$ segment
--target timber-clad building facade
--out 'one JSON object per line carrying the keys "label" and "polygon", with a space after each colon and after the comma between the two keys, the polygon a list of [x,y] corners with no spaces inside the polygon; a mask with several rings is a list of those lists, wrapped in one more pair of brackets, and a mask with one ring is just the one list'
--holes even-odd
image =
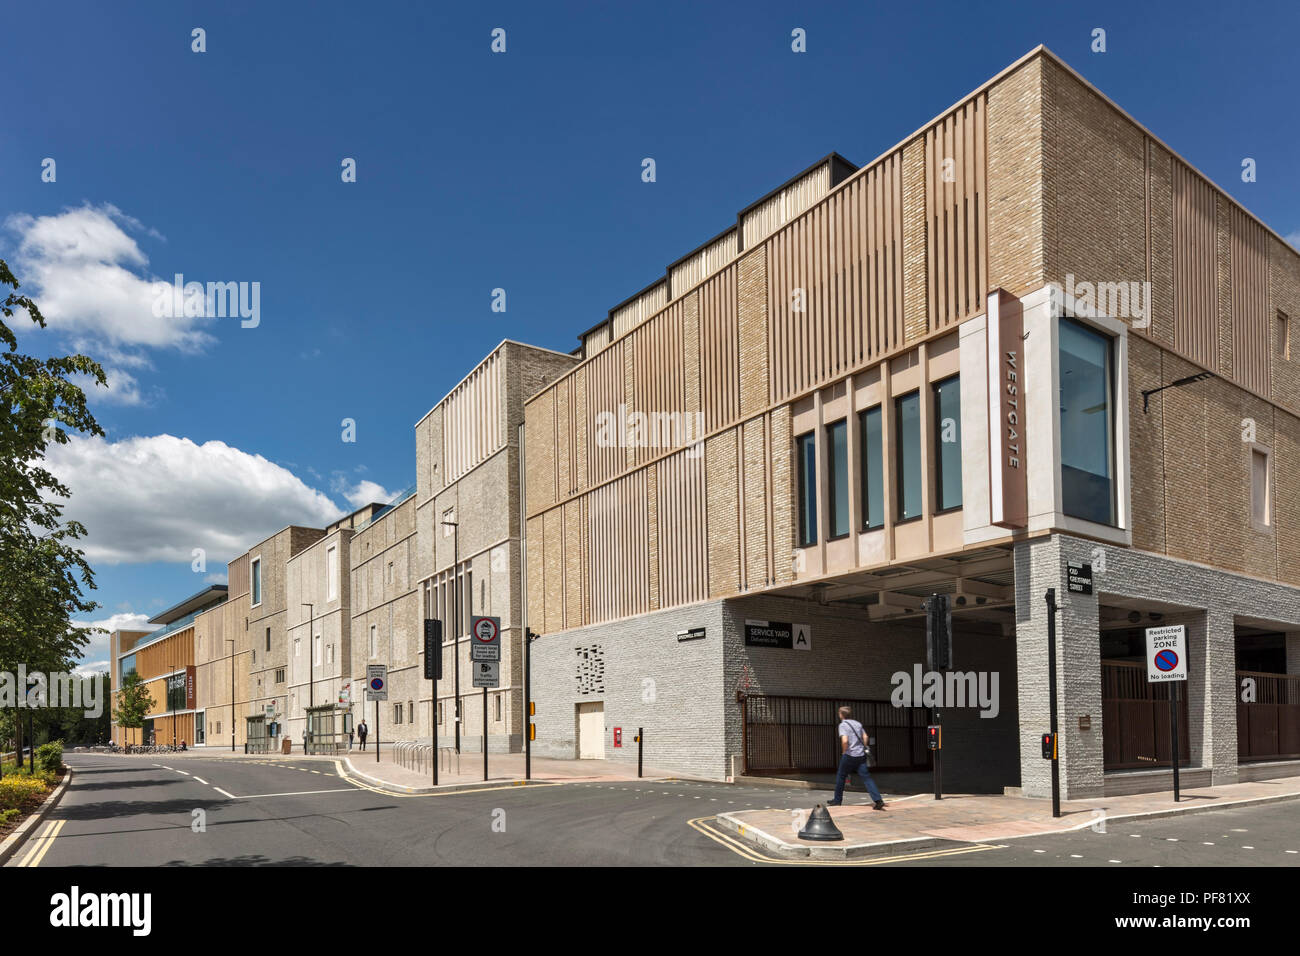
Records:
{"label": "timber-clad building facade", "polygon": [[[1062,788],[1068,798],[1169,787],[1168,686],[1146,681],[1145,629],[1184,624],[1188,678],[1179,701],[1180,763],[1188,786],[1280,775],[1300,759],[1300,361],[1291,320],[1300,314],[1300,253],[1045,48],[1037,48],[862,168],[834,152],[738,212],[735,223],[693,249],[584,333],[570,355],[505,340],[416,424],[416,484],[390,503],[370,505],[323,529],[288,528],[231,562],[229,597],[195,619],[197,687],[211,743],[281,747],[306,731],[323,740],[360,718],[367,665],[389,665],[384,737],[481,746],[482,709],[467,706],[470,616],[500,616],[505,650],[486,728],[491,749],[518,750],[529,729],[523,689],[523,631],[532,629],[535,750],[551,757],[637,759],[633,735],[643,731],[646,765],[714,779],[823,772],[835,765],[834,708],[848,702],[868,727],[881,776],[900,785],[931,766],[924,726],[942,723],[944,780],[950,789],[1047,795],[1049,772],[1038,745],[1048,723],[1047,639],[1054,614]],[[953,664],[936,682],[929,679],[923,601],[946,594],[953,611]],[[435,701],[423,676],[422,622],[444,621],[444,678]]]}

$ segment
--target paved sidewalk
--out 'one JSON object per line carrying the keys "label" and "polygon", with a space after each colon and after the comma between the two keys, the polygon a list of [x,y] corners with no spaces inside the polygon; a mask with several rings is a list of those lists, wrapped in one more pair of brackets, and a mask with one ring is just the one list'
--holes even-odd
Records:
{"label": "paved sidewalk", "polygon": [[1061,818],[1051,817],[1051,800],[982,795],[947,795],[939,802],[930,794],[894,798],[884,794],[888,810],[876,811],[867,803],[849,797],[853,804],[827,808],[844,837],[842,843],[799,840],[793,821],[805,822],[813,804],[826,800],[792,790],[788,808],[742,811],[718,815],[718,825],[781,856],[848,857],[926,849],[951,842],[978,843],[1006,840],[1101,825],[1102,821],[1142,816],[1164,816],[1222,807],[1300,798],[1300,776],[1181,791],[1181,802],[1175,804],[1171,791],[1061,802]]}
{"label": "paved sidewalk", "polygon": [[[450,769],[443,763],[439,773],[439,785],[435,791],[448,791],[486,786],[525,785],[525,759],[523,754],[489,754],[488,780],[484,781],[482,753],[464,753],[457,759],[453,754]],[[377,762],[372,751],[362,752],[355,749],[349,754],[339,755],[349,773],[365,782],[410,792],[434,792],[430,767],[417,771],[395,763],[391,754],[381,751],[381,759]],[[567,760],[533,757],[531,779],[532,783],[551,783],[581,781],[610,781],[636,779],[636,764],[606,760]],[[643,776],[647,779],[661,779],[676,776],[670,772],[646,768]]]}

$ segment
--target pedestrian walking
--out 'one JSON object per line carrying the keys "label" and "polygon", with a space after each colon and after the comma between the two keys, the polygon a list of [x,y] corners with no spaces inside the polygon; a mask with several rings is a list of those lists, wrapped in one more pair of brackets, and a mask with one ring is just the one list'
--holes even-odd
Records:
{"label": "pedestrian walking", "polygon": [[360,743],[360,749],[365,752],[368,733],[368,728],[364,718],[357,727],[357,733]]}
{"label": "pedestrian walking", "polygon": [[855,773],[859,774],[874,803],[874,810],[885,810],[885,805],[880,793],[869,772],[869,751],[863,726],[851,717],[851,708],[842,705],[837,712],[840,720],[838,727],[842,752],[837,774],[836,786],[833,800],[827,803],[828,807],[841,805],[846,780]]}

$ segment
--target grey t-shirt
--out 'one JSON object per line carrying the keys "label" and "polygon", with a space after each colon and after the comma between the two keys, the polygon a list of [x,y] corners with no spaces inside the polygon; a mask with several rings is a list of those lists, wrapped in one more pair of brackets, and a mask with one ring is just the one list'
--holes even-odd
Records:
{"label": "grey t-shirt", "polygon": [[849,744],[846,753],[851,756],[863,756],[866,752],[863,743],[865,735],[862,725],[851,718],[846,718],[840,722],[838,729],[839,736],[848,738]]}

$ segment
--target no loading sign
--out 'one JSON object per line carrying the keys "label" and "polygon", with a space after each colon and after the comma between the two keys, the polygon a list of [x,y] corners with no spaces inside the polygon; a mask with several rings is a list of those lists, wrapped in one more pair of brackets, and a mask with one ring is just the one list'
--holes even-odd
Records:
{"label": "no loading sign", "polygon": [[476,616],[472,618],[471,627],[472,639],[470,649],[472,661],[500,661],[500,617]]}
{"label": "no loading sign", "polygon": [[1175,680],[1187,681],[1186,646],[1186,629],[1184,625],[1174,625],[1146,629],[1147,647],[1146,656],[1149,682],[1161,682]]}

